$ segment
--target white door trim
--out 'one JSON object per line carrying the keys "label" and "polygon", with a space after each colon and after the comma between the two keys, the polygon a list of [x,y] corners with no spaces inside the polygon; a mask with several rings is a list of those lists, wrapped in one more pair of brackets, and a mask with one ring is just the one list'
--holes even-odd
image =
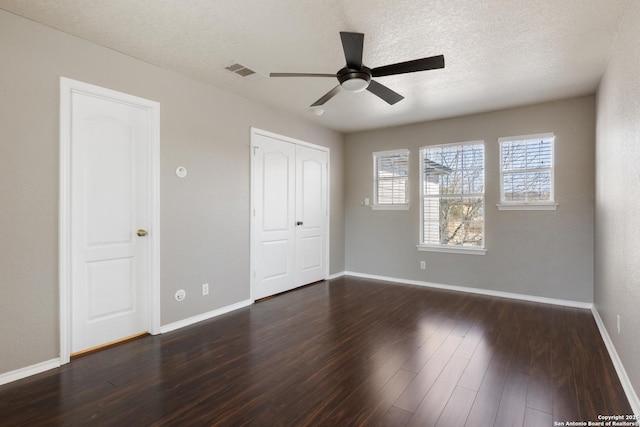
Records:
{"label": "white door trim", "polygon": [[80,93],[115,101],[145,109],[150,113],[150,124],[151,146],[149,155],[150,211],[150,232],[148,238],[150,242],[149,277],[150,284],[149,307],[149,322],[151,335],[160,333],[160,199],[160,169],[160,107],[159,103],[64,77],[60,77],[60,153],[59,176],[59,305],[60,327],[60,363],[64,364],[70,362],[71,346],[71,190],[71,127],[72,108],[71,99],[73,93]]}
{"label": "white door trim", "polygon": [[326,209],[327,209],[325,234],[326,232],[325,263],[325,280],[330,276],[330,219],[331,207],[330,203],[331,187],[331,173],[330,148],[274,133],[256,128],[251,126],[250,157],[250,168],[251,172],[250,189],[250,301],[255,302],[254,292],[255,280],[254,273],[256,268],[254,251],[255,243],[254,212],[255,214],[254,197],[254,178],[253,174],[254,166],[254,157],[253,153],[256,135],[261,135],[277,139],[294,144],[319,150],[327,153],[327,200]]}

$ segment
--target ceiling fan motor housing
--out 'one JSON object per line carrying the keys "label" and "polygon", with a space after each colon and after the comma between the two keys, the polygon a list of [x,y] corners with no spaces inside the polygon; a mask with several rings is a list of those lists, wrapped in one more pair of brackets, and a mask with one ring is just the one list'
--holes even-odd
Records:
{"label": "ceiling fan motor housing", "polygon": [[371,80],[371,70],[368,68],[363,66],[360,70],[352,69],[345,67],[338,71],[337,78],[341,86],[346,90],[353,92],[359,92],[364,90],[368,87]]}

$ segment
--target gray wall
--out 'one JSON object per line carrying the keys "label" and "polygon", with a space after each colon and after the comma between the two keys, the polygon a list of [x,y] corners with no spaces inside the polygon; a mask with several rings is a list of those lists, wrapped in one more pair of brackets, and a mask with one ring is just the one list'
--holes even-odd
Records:
{"label": "gray wall", "polygon": [[[595,279],[595,304],[636,391],[640,392],[640,271],[640,63],[640,2],[630,2],[597,94],[596,185],[595,210],[596,214]],[[621,333],[617,334],[616,315],[621,315]]]}
{"label": "gray wall", "polygon": [[[538,105],[464,117],[346,135],[345,143],[345,165],[346,271],[405,279],[585,302],[593,300],[594,154],[594,97],[588,96]],[[461,142],[473,140],[485,140],[486,256],[417,252],[416,245],[419,241],[419,207],[418,153],[421,146]],[[560,207],[555,211],[498,211],[496,205],[499,200],[499,168],[498,137],[555,132],[555,195]],[[374,211],[360,204],[365,197],[372,198],[372,152],[407,147],[410,151],[410,197],[411,207],[409,211]],[[420,260],[426,261],[426,270],[419,270]]]}
{"label": "gray wall", "polygon": [[[269,108],[5,12],[0,10],[0,130],[0,374],[59,356],[58,273],[59,75],[158,101],[161,105],[161,303],[163,325],[223,307],[249,298],[250,126],[256,127],[331,148],[331,272],[344,271],[343,170],[343,136],[304,120]],[[172,297],[177,288],[186,288],[189,297],[180,304]],[[173,171],[180,165],[187,167],[190,175],[184,180],[177,179]],[[200,284],[210,283],[210,297],[197,297]]]}

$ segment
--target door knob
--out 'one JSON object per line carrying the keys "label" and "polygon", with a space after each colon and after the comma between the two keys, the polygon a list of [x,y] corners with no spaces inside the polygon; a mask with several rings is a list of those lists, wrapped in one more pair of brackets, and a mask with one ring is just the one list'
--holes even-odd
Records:
{"label": "door knob", "polygon": [[296,225],[299,226],[303,225],[303,221],[298,221],[297,220]]}
{"label": "door knob", "polygon": [[143,229],[138,229],[137,232],[137,234],[139,237],[143,237],[147,235],[147,231]]}

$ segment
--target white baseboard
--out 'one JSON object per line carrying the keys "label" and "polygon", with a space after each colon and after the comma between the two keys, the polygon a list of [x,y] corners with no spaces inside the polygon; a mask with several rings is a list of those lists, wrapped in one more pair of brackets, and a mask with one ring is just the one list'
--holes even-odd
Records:
{"label": "white baseboard", "polygon": [[60,367],[61,363],[59,358],[55,358],[48,361],[45,361],[2,374],[0,374],[0,386],[18,380],[47,371],[53,369]]}
{"label": "white baseboard", "polygon": [[640,400],[633,387],[619,356],[597,309],[594,306],[591,310],[594,318],[614,366],[629,402],[635,415],[640,416]]}
{"label": "white baseboard", "polygon": [[591,303],[535,296],[507,292],[460,286],[440,284],[414,280],[375,275],[346,271],[343,275],[398,283],[412,285],[428,287],[438,289],[455,291],[504,298],[533,302],[556,305],[585,309],[591,309],[594,305]]}
{"label": "white baseboard", "polygon": [[205,313],[185,319],[159,327],[161,334],[173,331],[199,322],[242,308],[246,307],[254,303],[252,300],[246,300],[230,305]]}
{"label": "white baseboard", "polygon": [[345,272],[343,271],[341,272],[340,272],[332,274],[329,275],[326,280],[331,280],[339,278],[344,276],[345,274]]}

